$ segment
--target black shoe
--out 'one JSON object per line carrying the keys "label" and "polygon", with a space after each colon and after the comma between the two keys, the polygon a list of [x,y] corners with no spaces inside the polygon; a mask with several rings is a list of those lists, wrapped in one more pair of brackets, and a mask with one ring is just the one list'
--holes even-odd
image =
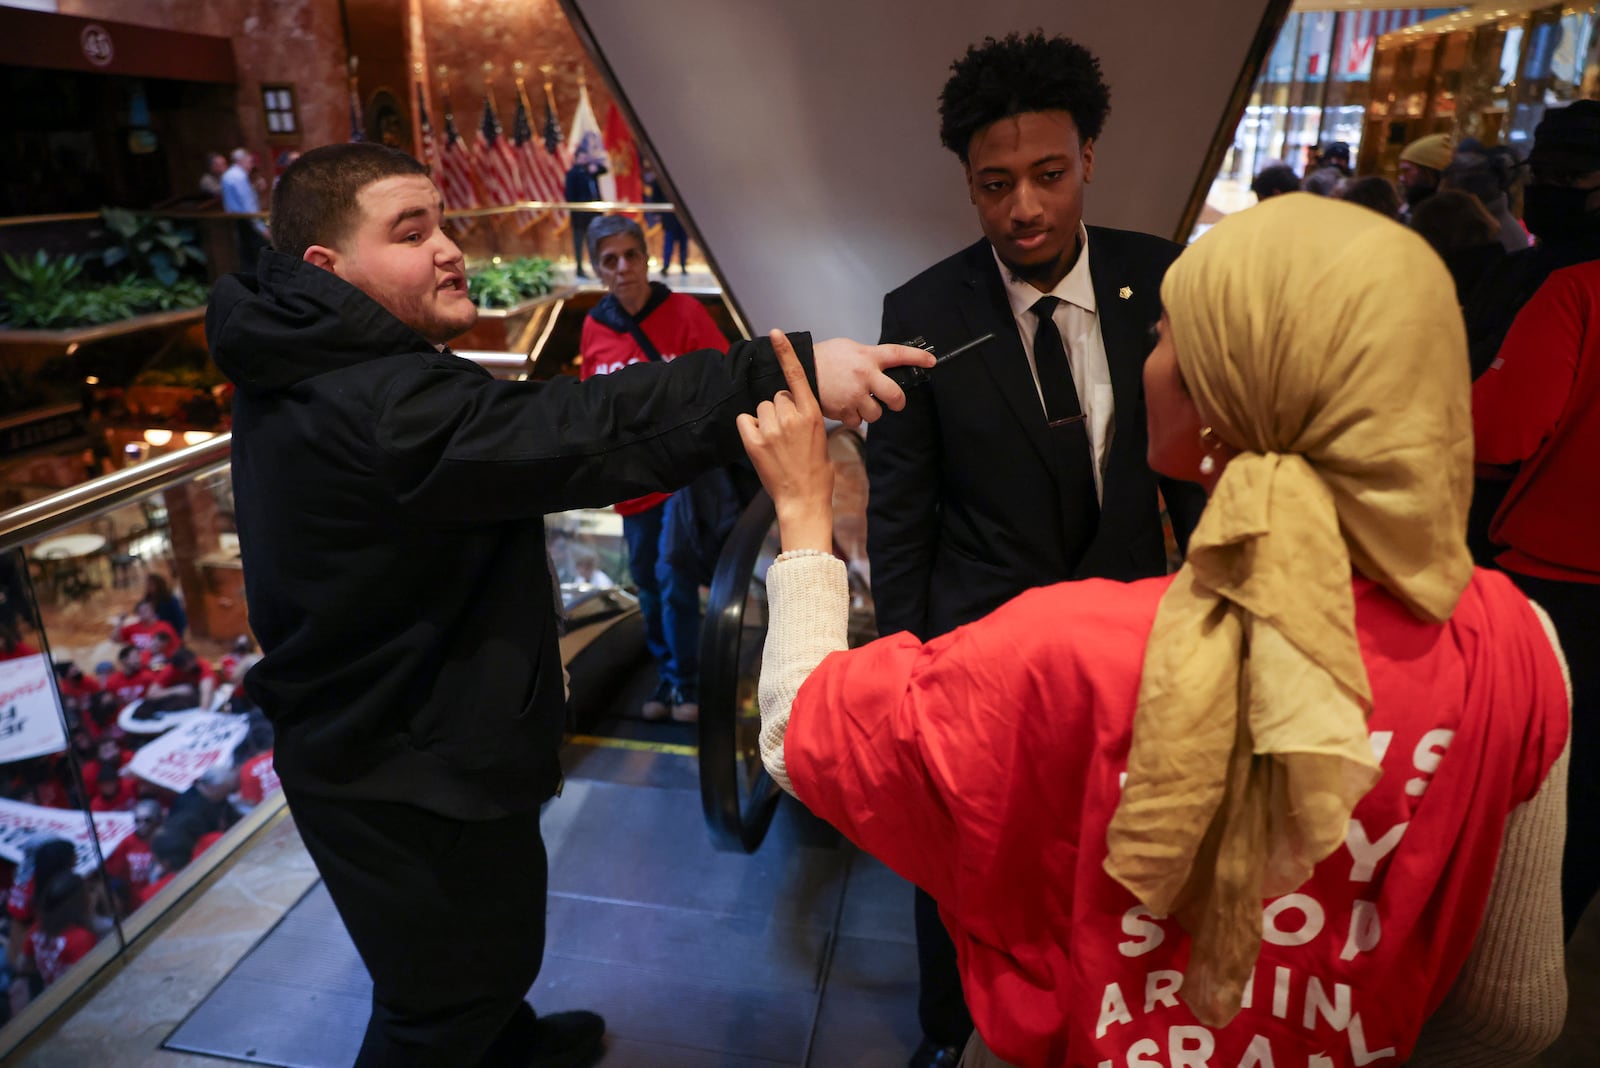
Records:
{"label": "black shoe", "polygon": [[674,721],[682,723],[697,723],[699,716],[699,702],[695,686],[691,684],[683,684],[672,690],[670,715]]}
{"label": "black shoe", "polygon": [[962,1056],[962,1050],[954,1046],[942,1046],[929,1037],[924,1039],[909,1061],[908,1068],[955,1068]]}
{"label": "black shoe", "polygon": [[575,278],[580,279],[589,279],[591,276],[581,269],[575,270]]}
{"label": "black shoe", "polygon": [[652,694],[641,706],[641,714],[644,719],[651,721],[665,720],[676,702],[674,689],[671,683],[665,679],[661,679]]}
{"label": "black shoe", "polygon": [[592,1012],[582,1011],[571,1011],[537,1017],[533,1030],[535,1054],[527,1061],[527,1068],[583,1068],[594,1063],[602,1053],[605,1024],[602,1017]]}

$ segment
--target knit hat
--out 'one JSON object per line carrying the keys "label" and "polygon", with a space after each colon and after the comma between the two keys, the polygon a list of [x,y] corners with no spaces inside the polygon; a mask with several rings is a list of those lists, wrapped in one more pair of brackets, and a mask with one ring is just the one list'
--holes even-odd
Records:
{"label": "knit hat", "polygon": [[1450,165],[1453,156],[1452,141],[1450,134],[1439,133],[1427,136],[1412,142],[1405,147],[1400,156],[1401,162],[1409,162],[1417,166],[1441,172]]}
{"label": "knit hat", "polygon": [[1562,108],[1548,110],[1535,130],[1533,147],[1527,160],[1534,169],[1585,171],[1600,170],[1600,100],[1581,100]]}

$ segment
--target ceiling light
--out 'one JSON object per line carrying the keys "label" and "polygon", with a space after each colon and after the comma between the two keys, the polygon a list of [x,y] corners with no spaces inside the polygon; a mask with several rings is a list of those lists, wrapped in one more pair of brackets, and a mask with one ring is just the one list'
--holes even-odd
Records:
{"label": "ceiling light", "polygon": [[151,428],[144,431],[143,438],[149,445],[156,447],[161,447],[169,444],[173,436],[172,430],[157,428]]}

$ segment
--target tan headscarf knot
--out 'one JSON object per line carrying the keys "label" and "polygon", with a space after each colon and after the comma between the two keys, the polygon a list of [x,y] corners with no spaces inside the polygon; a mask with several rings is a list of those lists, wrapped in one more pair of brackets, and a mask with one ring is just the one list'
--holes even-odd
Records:
{"label": "tan headscarf knot", "polygon": [[1226,218],[1175,262],[1161,287],[1179,367],[1204,418],[1239,454],[1227,464],[1189,544],[1187,560],[1162,600],[1148,641],[1124,793],[1109,830],[1106,870],[1154,912],[1174,915],[1194,939],[1182,995],[1201,1022],[1220,1027],[1235,1016],[1261,944],[1263,900],[1296,889],[1345,838],[1352,809],[1379,776],[1365,726],[1372,699],[1355,630],[1352,570],[1375,580],[1424,620],[1447,620],[1472,573],[1464,536],[1471,485],[1472,440],[1465,335],[1449,274],[1425,241],[1365,207],[1294,193]]}

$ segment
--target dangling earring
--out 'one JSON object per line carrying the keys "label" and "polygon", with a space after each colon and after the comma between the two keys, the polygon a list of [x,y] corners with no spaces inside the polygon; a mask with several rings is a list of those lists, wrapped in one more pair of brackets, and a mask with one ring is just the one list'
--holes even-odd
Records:
{"label": "dangling earring", "polygon": [[1203,444],[1208,450],[1198,464],[1198,471],[1204,476],[1211,476],[1216,471],[1216,462],[1211,450],[1215,448],[1215,439],[1213,429],[1208,426],[1201,429],[1200,436]]}

